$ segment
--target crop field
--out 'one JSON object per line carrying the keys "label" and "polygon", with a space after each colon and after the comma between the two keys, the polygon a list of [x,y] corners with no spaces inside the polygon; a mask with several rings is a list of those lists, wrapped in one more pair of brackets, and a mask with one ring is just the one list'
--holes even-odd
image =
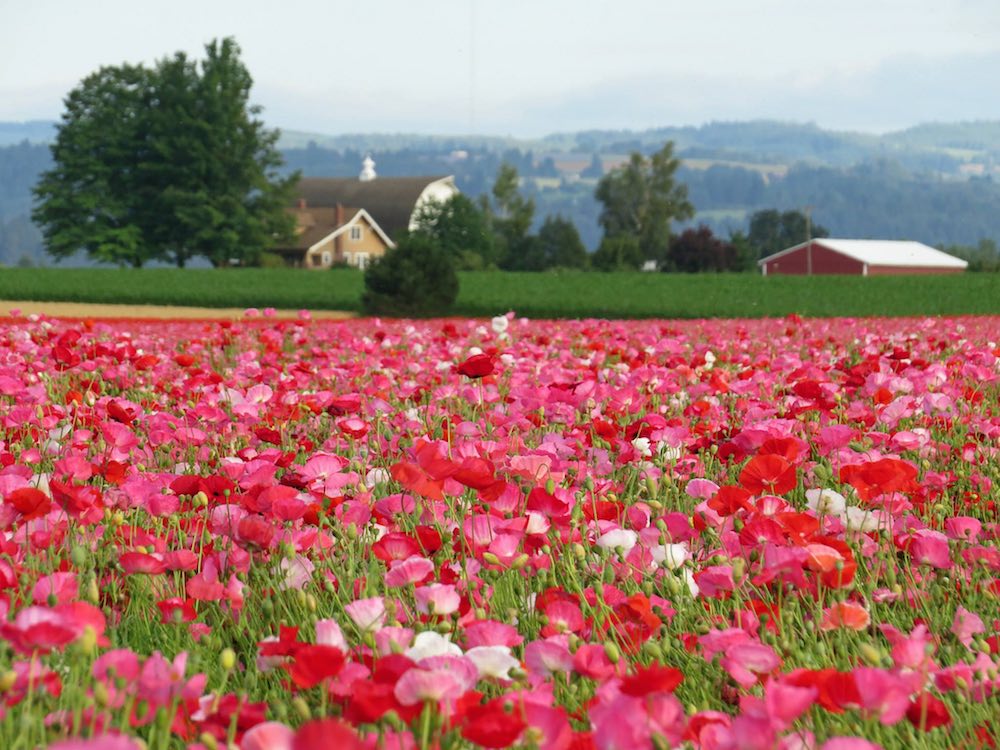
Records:
{"label": "crop field", "polygon": [[1000,737],[1000,528],[996,500],[1000,469],[1000,321],[995,318],[800,319],[685,321],[536,321],[510,314],[486,320],[274,320],[138,322],[0,319],[0,746],[6,750],[264,750],[521,748],[525,750],[838,750],[995,748]]}
{"label": "crop field", "polygon": [[[533,318],[669,318],[819,316],[895,316],[1000,314],[1000,274],[968,274],[952,276],[846,277],[763,277],[753,274],[588,273],[584,272],[542,273],[468,272],[460,273],[460,294],[453,314],[484,318],[508,309]],[[0,269],[0,299],[221,307],[298,309],[359,310],[364,276],[353,270],[318,272],[294,270],[232,269],[223,270],[173,269]]]}

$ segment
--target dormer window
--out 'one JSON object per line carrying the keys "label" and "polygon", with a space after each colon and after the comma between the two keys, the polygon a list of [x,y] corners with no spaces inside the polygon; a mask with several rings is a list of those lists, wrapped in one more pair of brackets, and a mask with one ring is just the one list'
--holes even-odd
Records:
{"label": "dormer window", "polygon": [[362,238],[362,226],[355,225],[350,228],[350,241],[360,241]]}

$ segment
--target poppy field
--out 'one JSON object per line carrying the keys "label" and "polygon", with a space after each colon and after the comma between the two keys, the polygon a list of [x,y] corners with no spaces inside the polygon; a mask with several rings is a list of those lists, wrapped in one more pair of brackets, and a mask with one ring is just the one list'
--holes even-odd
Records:
{"label": "poppy field", "polygon": [[289,750],[434,748],[796,750],[995,748],[1000,740],[1000,554],[996,483],[1000,478],[1000,321],[992,318],[808,319],[652,321],[540,321],[504,314],[491,320],[315,321],[305,312],[296,320],[148,322],[6,318],[0,326],[0,747],[12,750]]}

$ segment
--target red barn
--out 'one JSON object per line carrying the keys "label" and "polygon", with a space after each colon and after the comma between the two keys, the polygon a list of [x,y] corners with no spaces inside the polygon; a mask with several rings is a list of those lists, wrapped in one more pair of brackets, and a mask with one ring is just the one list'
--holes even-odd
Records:
{"label": "red barn", "polygon": [[786,249],[757,261],[764,275],[790,274],[797,275],[830,274],[863,275],[936,274],[964,272],[968,262],[918,242],[911,241],[857,240],[818,238]]}

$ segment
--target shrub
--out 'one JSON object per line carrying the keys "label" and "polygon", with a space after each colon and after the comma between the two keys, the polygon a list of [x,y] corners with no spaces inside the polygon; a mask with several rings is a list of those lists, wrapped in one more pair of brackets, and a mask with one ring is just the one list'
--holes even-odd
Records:
{"label": "shrub", "polygon": [[429,238],[419,235],[411,235],[400,241],[398,245],[372,264],[365,272],[365,289],[361,299],[363,308],[367,314],[400,317],[429,317],[446,313],[457,298],[459,283],[453,261],[449,254]]}
{"label": "shrub", "polygon": [[266,268],[270,269],[287,267],[287,264],[282,256],[276,253],[268,252],[263,252],[259,254],[257,261],[257,265],[262,268]]}

